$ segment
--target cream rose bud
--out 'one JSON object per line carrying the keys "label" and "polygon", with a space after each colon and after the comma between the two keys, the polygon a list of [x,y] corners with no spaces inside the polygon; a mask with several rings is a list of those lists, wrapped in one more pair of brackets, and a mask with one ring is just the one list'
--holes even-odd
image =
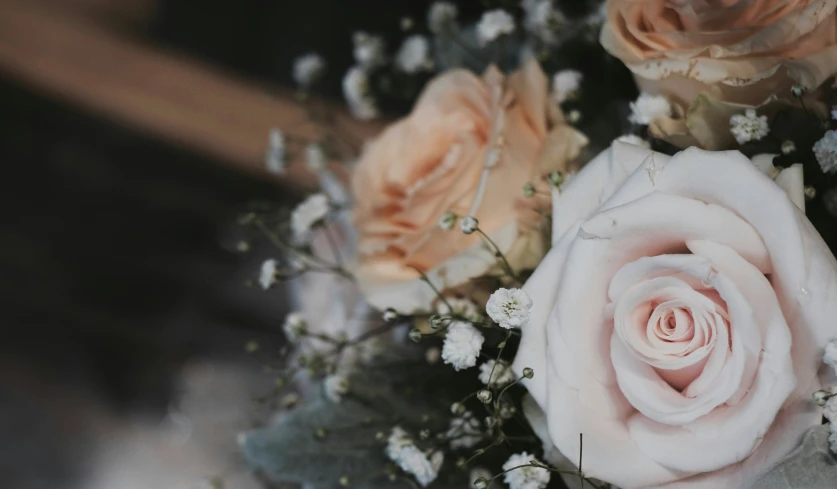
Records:
{"label": "cream rose bud", "polygon": [[837,263],[827,247],[786,191],[799,195],[802,180],[765,171],[738,152],[709,152],[693,148],[670,157],[633,145],[615,143],[574,177],[553,204],[553,246],[524,287],[533,300],[529,322],[523,327],[520,347],[513,368],[520,375],[527,366],[539,374],[523,382],[544,412],[550,441],[576,465],[579,452],[579,433],[583,433],[583,462],[585,474],[625,488],[729,489],[746,487],[798,444],[805,430],[820,423],[821,414],[809,397],[822,386],[818,376],[829,368],[818,362],[828,341],[837,336]]}
{"label": "cream rose bud", "polygon": [[[370,304],[379,309],[393,307],[403,314],[431,311],[437,294],[423,280],[422,273],[440,292],[457,287],[498,267],[497,255],[484,244],[483,233],[491,238],[515,270],[534,267],[546,251],[546,222],[540,212],[549,208],[548,187],[542,176],[564,169],[586,142],[586,138],[564,122],[548,93],[548,81],[536,61],[530,59],[508,77],[492,67],[481,77],[463,69],[446,72],[429,83],[409,116],[391,125],[379,137],[367,145],[352,175],[354,200],[352,212],[359,239],[355,274]],[[531,182],[540,187],[529,199],[516,190]],[[458,216],[461,227],[454,229]]]}

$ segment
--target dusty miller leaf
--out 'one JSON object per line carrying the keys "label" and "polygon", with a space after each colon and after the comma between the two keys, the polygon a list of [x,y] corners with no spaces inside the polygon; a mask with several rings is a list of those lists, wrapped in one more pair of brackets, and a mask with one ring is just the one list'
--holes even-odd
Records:
{"label": "dusty miller leaf", "polygon": [[829,430],[827,426],[819,426],[811,429],[806,433],[802,444],[753,485],[751,489],[832,489],[837,487],[837,459],[829,450],[828,438]]}
{"label": "dusty miller leaf", "polygon": [[[408,487],[403,481],[391,482],[385,476],[389,462],[384,453],[385,443],[376,439],[376,433],[382,431],[388,434],[393,426],[400,425],[414,433],[421,429],[428,428],[435,432],[445,427],[447,422],[446,407],[450,404],[437,390],[447,382],[430,373],[426,364],[421,367],[422,375],[417,374],[412,364],[400,363],[387,368],[367,371],[350,377],[351,394],[338,403],[334,403],[319,395],[287,414],[274,426],[249,432],[244,440],[243,451],[248,464],[262,471],[273,480],[303,484],[307,489],[338,489],[340,477],[349,476],[352,488],[365,489],[384,487]],[[463,473],[443,473],[432,488],[454,487],[464,484]],[[436,396],[423,396],[431,382],[437,384],[433,391]],[[325,436],[316,436],[319,429],[325,429]],[[445,465],[452,467],[454,461],[448,460]]]}

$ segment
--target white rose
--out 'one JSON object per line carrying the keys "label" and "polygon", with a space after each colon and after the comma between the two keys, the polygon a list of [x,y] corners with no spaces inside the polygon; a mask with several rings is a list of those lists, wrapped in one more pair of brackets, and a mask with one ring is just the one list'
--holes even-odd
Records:
{"label": "white rose", "polygon": [[534,302],[514,366],[516,372],[533,367],[535,376],[524,383],[543,411],[551,441],[574,464],[578,464],[579,434],[583,434],[583,469],[590,476],[627,488],[731,489],[745,487],[798,444],[804,431],[820,422],[821,413],[810,400],[810,393],[818,389],[823,346],[837,334],[837,261],[794,201],[802,203],[801,167],[777,171],[761,157],[752,162],[738,152],[709,152],[692,148],[670,157],[633,145],[615,143],[580,172],[554,200],[553,247],[524,287]]}

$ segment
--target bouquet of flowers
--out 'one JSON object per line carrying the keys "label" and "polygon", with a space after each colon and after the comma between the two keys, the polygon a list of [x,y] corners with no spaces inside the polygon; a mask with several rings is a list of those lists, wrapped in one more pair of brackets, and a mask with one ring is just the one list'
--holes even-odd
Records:
{"label": "bouquet of flowers", "polygon": [[[837,264],[830,248],[837,245],[837,126],[833,90],[837,66],[837,0],[621,0],[564,2],[527,0],[499,3],[468,23],[448,1],[431,5],[425,27],[404,18],[405,40],[391,52],[383,38],[359,32],[352,38],[356,63],[342,79],[347,105],[356,117],[367,120],[412,104],[411,111],[366,144],[354,162],[331,163],[337,128],[323,141],[286,141],[280,129],[272,132],[265,160],[273,171],[282,172],[290,158],[304,161],[319,178],[320,188],[291,210],[260,204],[245,212],[241,224],[266,236],[281,252],[263,264],[259,281],[265,290],[283,283],[297,309],[283,320],[287,346],[277,367],[276,422],[241,436],[247,462],[273,479],[318,489],[335,487],[616,488],[837,488],[837,390],[831,390],[837,366]],[[327,66],[324,58],[308,53],[292,67],[304,101]]]}

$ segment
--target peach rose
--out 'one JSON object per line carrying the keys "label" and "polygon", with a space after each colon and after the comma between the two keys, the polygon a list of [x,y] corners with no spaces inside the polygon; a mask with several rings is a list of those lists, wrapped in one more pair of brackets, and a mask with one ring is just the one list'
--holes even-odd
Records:
{"label": "peach rose", "polygon": [[578,463],[579,433],[583,433],[583,468],[588,475],[625,488],[735,489],[746,487],[796,446],[807,429],[820,423],[822,414],[809,397],[818,387],[823,346],[837,334],[837,261],[794,201],[801,202],[801,167],[778,171],[761,156],[753,162],[737,152],[710,152],[692,148],[670,157],[635,146],[616,143],[581,171],[554,202],[553,246],[524,287],[534,301],[530,322],[524,327],[514,369],[533,368],[536,375],[525,383],[536,403],[543,409],[550,440],[574,465]]}
{"label": "peach rose", "polygon": [[539,211],[549,203],[543,196],[524,197],[522,187],[530,182],[548,195],[542,175],[563,168],[567,161],[575,158],[587,139],[564,123],[556,108],[548,106],[548,82],[536,61],[528,60],[519,71],[506,78],[492,66],[481,78],[465,70],[451,70],[429,83],[410,115],[389,127],[366,148],[352,176],[354,198],[353,215],[359,238],[356,274],[369,302],[378,309],[393,307],[403,314],[429,310],[435,296],[416,270],[422,271],[440,290],[460,285],[497,267],[497,259],[476,234],[466,235],[456,227],[446,232],[436,224],[445,212],[477,217],[480,229],[489,235],[515,267],[534,267],[545,252],[544,221]]}
{"label": "peach rose", "polygon": [[837,16],[835,12],[836,0],[607,0],[607,22],[601,34],[602,45],[613,55],[621,60],[635,73],[640,88],[646,91],[665,94],[688,106],[701,91],[707,91],[716,98],[731,102],[752,105],[762,104],[771,94],[789,95],[789,89],[796,82],[813,89],[837,71]]}

